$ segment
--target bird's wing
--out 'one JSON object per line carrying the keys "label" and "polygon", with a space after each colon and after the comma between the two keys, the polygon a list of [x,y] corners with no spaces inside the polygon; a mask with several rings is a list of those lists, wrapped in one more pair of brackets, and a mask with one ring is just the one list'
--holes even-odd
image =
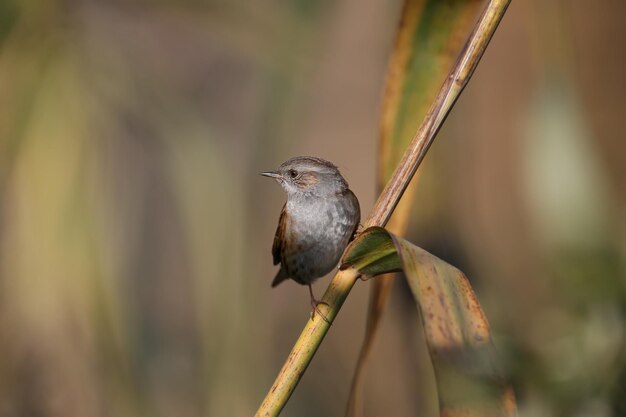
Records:
{"label": "bird's wing", "polygon": [[278,224],[273,243],[272,250],[273,260],[273,264],[275,265],[281,262],[282,256],[282,250],[285,232],[286,230],[286,202],[281,211]]}
{"label": "bird's wing", "polygon": [[350,190],[348,189],[347,195],[348,197],[352,202],[356,210],[356,216],[357,220],[354,229],[350,238],[351,242],[354,238],[361,225],[360,224],[361,217],[360,214],[360,205],[358,199],[354,193]]}

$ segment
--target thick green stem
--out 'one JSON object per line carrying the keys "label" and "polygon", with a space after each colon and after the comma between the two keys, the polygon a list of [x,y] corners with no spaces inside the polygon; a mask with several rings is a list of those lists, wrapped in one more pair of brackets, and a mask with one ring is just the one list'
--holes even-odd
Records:
{"label": "thick green stem", "polygon": [[[316,314],[306,325],[279,373],[274,383],[255,416],[275,416],[279,414],[294,390],[329,328],[330,324]],[[332,322],[342,305],[358,277],[352,269],[348,271],[339,271],[332,280],[323,298],[324,303],[318,306],[327,319]]]}
{"label": "thick green stem", "polygon": [[[491,0],[483,11],[460,55],[441,88],[438,95],[392,176],[374,206],[364,226],[385,226],[414,174],[421,163],[436,135],[455,102],[469,81],[511,0]],[[313,357],[331,325],[316,314],[306,325],[256,414],[257,417],[277,416],[288,400]],[[338,271],[334,277],[324,295],[323,302],[319,307],[330,323],[334,320],[358,277],[352,270]]]}

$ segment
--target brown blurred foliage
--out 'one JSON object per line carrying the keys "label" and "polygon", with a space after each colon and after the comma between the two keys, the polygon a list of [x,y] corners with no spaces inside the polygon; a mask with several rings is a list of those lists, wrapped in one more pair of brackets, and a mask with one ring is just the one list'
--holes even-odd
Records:
{"label": "brown blurred foliage", "polygon": [[[0,11],[0,416],[245,416],[253,413],[309,314],[306,289],[291,282],[271,291],[271,241],[284,194],[257,174],[296,154],[316,154],[338,163],[367,212],[374,198],[375,160],[380,89],[400,7],[399,2],[196,2],[1,0]],[[619,42],[626,38],[626,4],[617,0],[513,2],[475,75],[425,161],[409,239],[463,269],[476,287],[517,391],[522,416],[618,416],[626,414],[625,288],[626,278],[626,121],[624,114],[626,51]],[[368,371],[365,416],[437,415],[432,374],[415,309],[401,284],[397,286]],[[368,285],[358,284],[283,414],[288,415],[342,415],[364,323]]]}

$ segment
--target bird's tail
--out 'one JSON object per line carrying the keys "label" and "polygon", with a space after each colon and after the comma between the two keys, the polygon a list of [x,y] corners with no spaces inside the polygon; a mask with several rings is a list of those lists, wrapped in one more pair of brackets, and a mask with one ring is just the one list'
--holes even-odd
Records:
{"label": "bird's tail", "polygon": [[290,277],[287,274],[287,273],[283,267],[281,266],[280,270],[279,270],[271,284],[272,287],[275,287],[285,280],[286,280]]}

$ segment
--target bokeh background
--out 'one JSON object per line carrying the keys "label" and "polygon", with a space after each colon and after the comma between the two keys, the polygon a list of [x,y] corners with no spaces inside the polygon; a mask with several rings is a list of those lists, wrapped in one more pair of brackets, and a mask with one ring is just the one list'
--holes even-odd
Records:
{"label": "bokeh background", "polygon": [[[341,167],[367,214],[375,199],[378,117],[386,67],[401,6],[401,1],[193,1],[0,0],[0,416],[252,416],[310,314],[306,288],[290,282],[272,290],[271,242],[284,195],[277,185],[257,175],[294,155],[314,154],[331,160]],[[422,165],[409,239],[467,272],[489,317],[507,372],[515,384],[521,416],[626,416],[626,116],[626,24],[626,2],[618,0],[514,0],[473,78]],[[437,407],[433,377],[414,304],[402,280],[398,280],[375,347],[363,401],[366,416],[436,416]],[[358,283],[284,412],[285,416],[342,415],[364,327],[369,283]],[[322,279],[314,289],[321,296],[329,279]]]}

